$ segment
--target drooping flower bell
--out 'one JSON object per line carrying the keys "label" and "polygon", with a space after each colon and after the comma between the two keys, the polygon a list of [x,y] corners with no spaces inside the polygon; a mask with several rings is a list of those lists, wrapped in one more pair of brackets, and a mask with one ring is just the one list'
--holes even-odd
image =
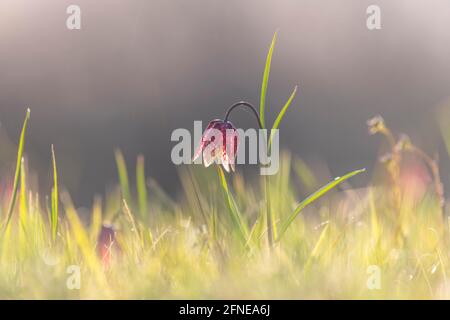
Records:
{"label": "drooping flower bell", "polygon": [[199,146],[196,151],[193,160],[194,161],[203,154],[203,163],[206,168],[213,163],[221,164],[227,172],[234,171],[235,169],[235,164],[238,141],[238,137],[236,129],[230,121],[225,120],[215,119],[210,122],[204,132]]}
{"label": "drooping flower bell", "polygon": [[203,164],[207,167],[214,163],[221,164],[227,172],[234,171],[238,145],[238,134],[236,129],[232,123],[228,119],[233,110],[238,107],[245,107],[251,110],[257,121],[260,129],[263,129],[263,127],[260,116],[253,105],[244,101],[239,101],[228,108],[224,118],[224,120],[216,119],[211,121],[206,128],[199,145],[193,158],[193,162],[203,154]]}

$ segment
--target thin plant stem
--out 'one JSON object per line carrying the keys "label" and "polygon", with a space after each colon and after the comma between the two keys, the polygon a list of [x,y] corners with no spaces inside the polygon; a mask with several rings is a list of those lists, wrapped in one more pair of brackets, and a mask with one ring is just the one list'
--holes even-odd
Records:
{"label": "thin plant stem", "polygon": [[[273,224],[270,205],[270,191],[269,178],[267,175],[264,179],[264,187],[266,210],[266,217],[267,227],[268,243],[270,248],[274,247],[273,246],[274,240],[274,233]],[[255,107],[251,104],[245,101],[240,101],[230,106],[225,115],[224,119],[225,123],[233,110],[238,107],[246,107],[250,109],[256,118],[260,129],[264,129],[260,116],[257,111]],[[268,141],[265,141],[266,148],[268,148]]]}
{"label": "thin plant stem", "polygon": [[270,186],[269,181],[269,177],[267,174],[264,179],[264,186],[266,198],[266,211],[267,231],[269,248],[273,247],[274,240],[272,214],[271,214],[269,190]]}
{"label": "thin plant stem", "polygon": [[248,108],[252,111],[256,118],[260,129],[263,129],[263,126],[259,115],[255,107],[251,104],[245,101],[240,101],[230,106],[225,115],[224,122],[228,121],[228,119],[231,113],[236,107],[240,106],[244,106]]}

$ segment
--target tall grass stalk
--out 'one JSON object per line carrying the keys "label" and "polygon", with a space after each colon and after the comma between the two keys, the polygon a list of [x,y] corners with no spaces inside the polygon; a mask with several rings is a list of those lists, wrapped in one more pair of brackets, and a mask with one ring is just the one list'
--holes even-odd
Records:
{"label": "tall grass stalk", "polygon": [[129,182],[129,178],[126,163],[123,154],[118,148],[115,152],[116,163],[119,177],[119,180],[121,188],[122,196],[127,202],[128,203],[132,203],[131,193],[130,191]]}
{"label": "tall grass stalk", "polygon": [[147,204],[148,202],[147,189],[145,171],[144,157],[140,154],[137,159],[136,172],[136,182],[138,198],[139,210],[140,216],[142,221],[146,221],[148,213]]}
{"label": "tall grass stalk", "polygon": [[51,149],[52,158],[53,178],[53,186],[51,196],[51,227],[52,241],[54,242],[56,239],[58,226],[59,212],[59,201],[58,180],[58,176],[56,163],[56,159],[54,147],[52,144]]}
{"label": "tall grass stalk", "polygon": [[[260,109],[259,113],[260,121],[262,128],[260,129],[265,129],[265,110],[267,109],[266,104],[267,90],[270,71],[272,58],[276,40],[277,36],[277,33],[275,33],[272,40],[266,59],[261,88],[260,105]],[[265,205],[267,229],[268,244],[271,249],[274,241],[274,231],[273,218],[270,205],[270,180],[269,182],[270,177],[267,175],[264,179],[264,183]],[[265,145],[267,146],[270,142],[266,141]]]}
{"label": "tall grass stalk", "polygon": [[21,133],[18,147],[16,167],[15,172],[13,185],[11,198],[7,213],[7,217],[2,229],[5,230],[8,226],[10,222],[13,213],[16,200],[19,183],[22,163],[23,154],[25,142],[25,137],[30,116],[30,109],[27,109],[26,114]]}

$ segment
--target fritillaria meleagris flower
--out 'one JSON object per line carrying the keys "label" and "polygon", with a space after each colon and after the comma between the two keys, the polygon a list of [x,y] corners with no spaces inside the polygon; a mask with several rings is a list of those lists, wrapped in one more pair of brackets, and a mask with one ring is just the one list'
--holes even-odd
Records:
{"label": "fritillaria meleagris flower", "polygon": [[218,119],[215,119],[210,122],[204,132],[199,146],[194,156],[193,161],[194,161],[203,154],[203,163],[206,168],[213,163],[221,164],[227,172],[234,171],[235,169],[235,163],[238,141],[238,137],[236,129],[231,122]]}
{"label": "fritillaria meleagris flower", "polygon": [[108,268],[110,264],[112,256],[112,252],[114,248],[115,244],[115,238],[116,232],[113,226],[106,224],[102,225],[98,240],[97,247],[100,258],[104,267]]}

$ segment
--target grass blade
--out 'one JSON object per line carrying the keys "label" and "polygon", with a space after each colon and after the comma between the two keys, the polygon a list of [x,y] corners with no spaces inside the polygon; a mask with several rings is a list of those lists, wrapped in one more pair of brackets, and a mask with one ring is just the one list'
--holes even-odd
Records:
{"label": "grass blade", "polygon": [[92,242],[95,242],[99,235],[101,230],[103,220],[102,215],[102,202],[101,197],[97,196],[94,198],[94,202],[93,204],[91,217],[90,234],[90,238]]}
{"label": "grass blade", "polygon": [[139,209],[140,214],[142,219],[145,220],[146,217],[148,212],[147,211],[147,192],[145,172],[144,159],[143,155],[139,155],[137,159],[136,174],[136,179],[138,199]]}
{"label": "grass blade", "polygon": [[18,187],[19,183],[21,168],[23,153],[25,142],[25,137],[29,119],[30,117],[30,109],[27,109],[26,116],[23,125],[20,137],[18,149],[16,166],[12,194],[10,202],[8,209],[6,221],[3,228],[6,229],[11,219],[15,204],[17,196]]}
{"label": "grass blade", "polygon": [[28,207],[27,204],[27,176],[25,164],[25,160],[22,156],[20,172],[20,182],[19,207],[19,211],[20,221],[23,229],[25,229],[27,224]]}
{"label": "grass blade", "polygon": [[122,196],[125,200],[127,203],[131,204],[131,195],[129,186],[129,182],[127,169],[124,157],[121,151],[116,149],[115,154],[115,155],[118,172],[120,187],[121,185]]}
{"label": "grass blade", "polygon": [[74,239],[77,244],[83,258],[83,261],[92,272],[101,288],[105,289],[107,286],[105,275],[102,271],[102,268],[100,260],[96,253],[94,245],[90,242],[88,233],[79,217],[70,197],[67,193],[61,193],[61,199],[64,206],[67,219],[70,229],[70,238]]}
{"label": "grass blade", "polygon": [[274,47],[276,40],[277,36],[276,32],[273,37],[269,51],[267,55],[264,72],[261,90],[260,104],[260,108],[259,113],[261,121],[264,129],[265,127],[265,106],[267,91],[268,82],[269,78],[271,63]]}
{"label": "grass blade", "polygon": [[327,184],[309,196],[299,204],[292,214],[285,220],[280,228],[279,235],[276,241],[279,241],[285,232],[297,216],[305,207],[313,202],[334,188],[341,183],[354,176],[365,171],[365,169],[359,169],[361,170],[356,170],[345,175],[337,178]]}
{"label": "grass blade", "polygon": [[330,225],[331,224],[327,223],[324,228],[320,235],[318,240],[311,253],[305,265],[305,271],[309,271],[311,266],[313,262],[314,261],[319,258],[327,242],[327,239],[329,235]]}
{"label": "grass blade", "polygon": [[226,196],[228,205],[232,220],[235,225],[239,231],[239,234],[244,244],[247,243],[249,233],[248,228],[239,211],[233,196],[230,191],[224,174],[222,168],[218,166],[218,170],[221,184]]}
{"label": "grass blade", "polygon": [[288,100],[279,113],[272,127],[272,130],[270,135],[269,144],[269,150],[271,145],[274,132],[273,130],[274,130],[278,129],[279,125],[285,114],[287,110],[291,104],[296,95],[297,90],[297,86],[296,85],[293,91]]}
{"label": "grass blade", "polygon": [[331,224],[327,223],[324,228],[320,235],[320,236],[310,255],[310,259],[314,259],[318,258],[325,244],[326,238],[328,235],[330,225]]}
{"label": "grass blade", "polygon": [[56,163],[56,159],[55,154],[54,147],[52,144],[51,149],[52,158],[53,176],[53,185],[51,203],[51,228],[52,240],[54,241],[56,240],[58,224],[59,211],[58,208],[59,195],[58,190],[58,177]]}

